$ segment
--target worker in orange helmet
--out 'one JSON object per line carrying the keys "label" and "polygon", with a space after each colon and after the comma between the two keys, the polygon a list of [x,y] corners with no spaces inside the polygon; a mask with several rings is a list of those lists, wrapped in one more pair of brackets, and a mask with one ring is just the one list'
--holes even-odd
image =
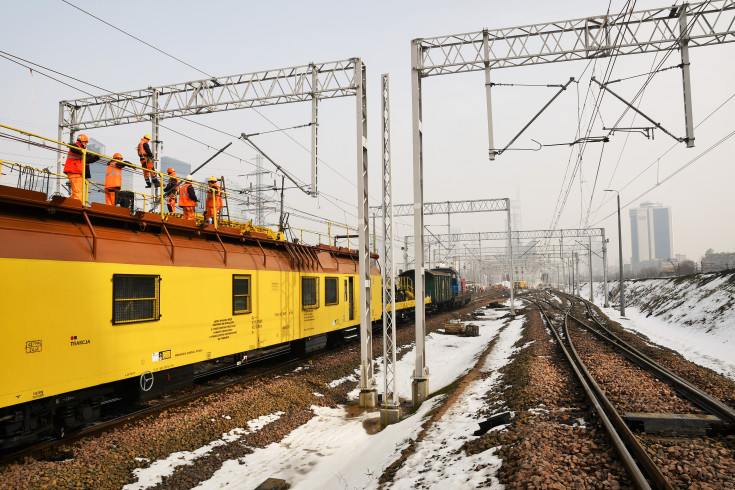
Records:
{"label": "worker in orange helmet", "polygon": [[179,205],[183,211],[183,219],[195,220],[195,212],[194,210],[198,203],[198,199],[191,183],[193,179],[192,175],[190,174],[186,176],[186,181],[181,184],[179,190]]}
{"label": "worker in orange helmet", "polygon": [[217,178],[213,176],[208,179],[209,188],[207,190],[206,208],[204,216],[206,222],[210,223],[214,223],[213,218],[218,213],[222,206],[222,193],[221,188],[217,183]]}
{"label": "worker in orange helmet", "polygon": [[115,153],[112,160],[109,161],[106,174],[104,188],[105,186],[105,202],[107,205],[114,206],[116,205],[116,198],[117,192],[121,189],[122,181],[122,168],[126,165],[122,162],[123,156],[119,153]]}
{"label": "worker in orange helmet", "polygon": [[[64,168],[64,172],[69,179],[71,187],[71,198],[81,200],[84,186],[83,180],[91,177],[89,165],[99,160],[100,156],[88,154],[83,155],[89,141],[87,135],[83,134],[78,135],[75,145],[70,147],[68,153]],[[86,164],[83,170],[83,159]]]}
{"label": "worker in orange helmet", "polygon": [[177,198],[179,187],[179,182],[174,168],[170,167],[167,169],[167,173],[169,176],[169,180],[166,186],[163,191],[164,197],[168,198],[167,199],[167,205],[169,213],[173,213],[175,210]]}
{"label": "worker in orange helmet", "polygon": [[137,149],[141,165],[144,169],[143,173],[147,188],[150,188],[152,184],[157,187],[159,186],[157,175],[150,171],[154,170],[153,155],[149,143],[151,138],[150,134],[145,134],[141,139]]}

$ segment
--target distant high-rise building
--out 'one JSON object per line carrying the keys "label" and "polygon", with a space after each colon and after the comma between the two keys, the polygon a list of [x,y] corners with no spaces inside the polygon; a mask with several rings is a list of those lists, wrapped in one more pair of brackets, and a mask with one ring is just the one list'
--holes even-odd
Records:
{"label": "distant high-rise building", "polygon": [[184,178],[191,173],[191,164],[168,156],[163,156],[161,159],[161,172],[165,174],[169,167],[174,168],[174,169],[178,177]]}
{"label": "distant high-rise building", "polygon": [[644,202],[637,208],[630,210],[632,257],[633,264],[655,260],[666,260],[674,257],[671,209],[659,203],[649,202]]}
{"label": "distant high-rise building", "polygon": [[[90,165],[91,178],[89,179],[92,183],[89,188],[89,201],[105,204],[104,185],[107,168],[108,160],[102,159]],[[107,155],[106,146],[93,138],[90,138],[87,149],[101,155]],[[127,190],[132,190],[133,186],[133,177],[132,172],[123,170],[122,175],[122,189]]]}

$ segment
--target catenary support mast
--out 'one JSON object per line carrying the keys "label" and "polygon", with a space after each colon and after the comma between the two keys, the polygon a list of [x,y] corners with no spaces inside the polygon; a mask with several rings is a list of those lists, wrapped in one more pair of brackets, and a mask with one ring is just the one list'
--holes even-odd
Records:
{"label": "catenary support mast", "polygon": [[390,80],[388,74],[383,74],[381,78],[382,112],[382,166],[383,198],[382,202],[383,240],[383,266],[382,270],[383,282],[383,348],[384,370],[384,401],[381,414],[382,425],[397,422],[400,418],[400,409],[397,391],[396,362],[396,341],[395,282],[396,272],[395,261],[392,192],[392,165],[390,135],[391,131],[390,122]]}

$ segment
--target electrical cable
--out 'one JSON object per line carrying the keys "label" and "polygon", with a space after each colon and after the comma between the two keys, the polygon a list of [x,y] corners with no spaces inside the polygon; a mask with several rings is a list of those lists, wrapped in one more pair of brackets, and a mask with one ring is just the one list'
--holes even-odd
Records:
{"label": "electrical cable", "polygon": [[[93,87],[108,93],[112,93],[112,91],[106,89],[46,67],[0,50],[0,57],[4,58],[27,69],[32,70],[30,67],[11,58],[16,58],[32,65],[65,77]],[[93,97],[94,95],[80,88],[64,82],[41,71],[36,70],[36,72],[73,89]],[[197,139],[162,124],[158,124],[162,127],[176,134],[205,146],[210,147],[210,145]],[[327,197],[332,198],[336,201],[339,201],[351,206],[352,205],[338,198],[323,193],[326,197],[325,198],[328,202],[342,211],[356,218],[353,214],[349,213]],[[237,139],[236,136],[213,127],[185,118],[181,118],[187,121],[213,130]],[[223,153],[241,161],[245,161],[253,165],[255,165],[249,160],[225,152]],[[57,148],[47,147],[59,151],[64,151]],[[24,143],[29,143],[25,140],[18,140]],[[138,175],[143,171],[137,171]],[[44,145],[35,145],[38,146],[46,146]]]}
{"label": "electrical cable", "polygon": [[[693,158],[662,180],[625,204],[621,205],[621,209],[625,208],[669,180],[710,152],[735,135],[735,131],[733,131],[728,134],[709,147],[697,156]],[[604,221],[617,213],[617,209],[615,211],[609,214],[595,223],[595,225]]]}
{"label": "electrical cable", "polygon": [[[218,78],[194,66],[131,34],[73,4],[66,0],[61,1],[76,9],[126,35],[187,66],[213,79]],[[318,156],[317,159],[346,181],[355,187],[357,185]],[[279,126],[255,108],[251,108],[260,116],[278,130],[283,131]],[[311,151],[290,135],[286,133],[283,134],[309,153]]]}

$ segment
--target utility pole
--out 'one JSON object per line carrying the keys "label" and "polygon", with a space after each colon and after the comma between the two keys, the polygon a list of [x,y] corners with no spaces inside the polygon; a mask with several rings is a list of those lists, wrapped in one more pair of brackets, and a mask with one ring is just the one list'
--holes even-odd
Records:
{"label": "utility pole", "polygon": [[590,302],[593,303],[594,301],[593,288],[594,290],[593,283],[593,277],[592,256],[593,258],[592,250],[592,246],[591,237],[588,237],[588,244],[589,266],[590,288]]}
{"label": "utility pole", "polygon": [[619,191],[611,189],[606,189],[605,192],[616,192],[617,198],[617,208],[619,240],[619,269],[620,299],[620,313],[621,317],[625,317],[624,279],[624,269],[623,265],[622,242],[622,230],[621,223],[620,202]]}

